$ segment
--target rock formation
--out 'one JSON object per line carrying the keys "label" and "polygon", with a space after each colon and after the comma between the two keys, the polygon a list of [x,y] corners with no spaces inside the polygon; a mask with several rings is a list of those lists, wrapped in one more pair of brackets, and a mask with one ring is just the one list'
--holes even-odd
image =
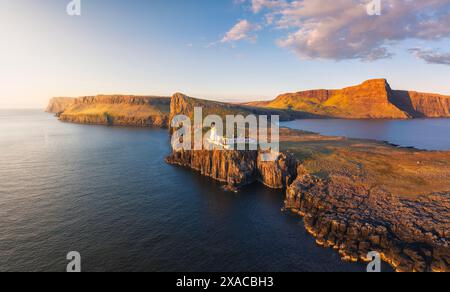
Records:
{"label": "rock formation", "polygon": [[410,91],[392,91],[390,97],[391,102],[404,111],[408,113],[411,117],[418,118],[431,118],[450,117],[450,96],[445,96],[436,94],[432,94],[422,93]]}
{"label": "rock formation", "polygon": [[337,249],[344,260],[351,261],[365,260],[369,251],[378,251],[384,260],[389,263],[398,271],[415,271],[419,272],[434,271],[450,271],[450,254],[449,239],[450,221],[449,217],[450,203],[450,193],[414,198],[404,198],[385,193],[382,188],[371,188],[361,184],[356,184],[346,177],[340,176],[334,176],[327,180],[323,180],[312,176],[300,166],[298,178],[288,187],[285,204],[286,208],[304,217],[305,226],[310,233],[315,236],[319,245]]}
{"label": "rock formation", "polygon": [[68,108],[74,103],[75,99],[76,98],[64,97],[55,97],[50,100],[48,105],[45,111],[49,113],[59,114],[60,113],[64,111]]}
{"label": "rock formation", "polygon": [[262,162],[261,157],[262,153],[258,151],[240,151],[228,150],[224,151],[216,150],[203,150],[199,151],[185,151],[173,152],[170,156],[166,158],[166,162],[173,165],[177,165],[190,168],[201,173],[202,175],[210,177],[216,180],[227,184],[227,188],[234,190],[238,188],[255,182],[260,181],[270,188],[279,189],[286,187],[293,179],[296,173],[296,162],[291,156],[283,154],[279,156],[277,160],[273,162]]}
{"label": "rock formation", "polygon": [[430,117],[434,118],[441,117],[450,117],[450,96],[446,96],[435,94],[430,94],[407,91],[392,90],[386,79],[375,79],[366,81],[360,85],[346,88],[339,90],[314,90],[285,94],[278,96],[274,101],[248,103],[247,105],[279,109],[288,109],[295,112],[310,113],[320,117],[330,118],[367,119],[401,119]]}

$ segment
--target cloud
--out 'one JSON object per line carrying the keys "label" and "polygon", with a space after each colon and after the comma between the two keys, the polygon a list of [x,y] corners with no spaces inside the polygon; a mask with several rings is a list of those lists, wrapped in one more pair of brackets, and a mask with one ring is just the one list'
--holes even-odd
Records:
{"label": "cloud", "polygon": [[257,37],[254,33],[255,32],[260,30],[261,26],[257,24],[252,23],[247,20],[241,20],[229,31],[227,32],[221,41],[223,43],[228,43],[240,41],[242,40],[246,40],[252,42],[256,41]]}
{"label": "cloud", "polygon": [[267,8],[268,9],[272,9],[285,7],[287,6],[287,2],[283,0],[251,0],[251,4],[252,10],[254,13],[258,13]]}
{"label": "cloud", "polygon": [[416,57],[425,61],[429,64],[434,64],[449,65],[450,67],[450,53],[444,53],[437,51],[436,51],[429,49],[413,48],[409,50],[409,51],[416,56]]}
{"label": "cloud", "polygon": [[391,49],[393,45],[405,40],[439,40],[450,36],[450,0],[381,0],[382,16],[370,16],[367,11],[367,5],[371,0],[299,0],[295,1],[271,0],[249,0],[252,6],[252,11],[256,14],[266,10],[264,15],[267,24],[286,32],[278,41],[279,46],[291,49],[304,59],[329,59],[336,60],[355,59],[371,61],[393,56]]}

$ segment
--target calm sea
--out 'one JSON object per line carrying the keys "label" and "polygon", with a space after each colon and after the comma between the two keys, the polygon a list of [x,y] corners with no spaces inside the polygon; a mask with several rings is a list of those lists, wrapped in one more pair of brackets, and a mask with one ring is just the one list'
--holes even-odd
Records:
{"label": "calm sea", "polygon": [[342,263],[335,251],[317,247],[312,237],[307,234],[299,218],[280,211],[284,197],[281,191],[272,191],[259,185],[251,186],[236,194],[221,191],[219,184],[190,171],[166,165],[163,160],[168,153],[168,135],[166,130],[137,129],[79,125],[60,123],[50,114],[27,110],[23,111],[0,111],[0,271],[66,271],[66,256],[69,251],[81,252],[82,271],[365,271],[364,265]]}
{"label": "calm sea", "polygon": [[342,120],[332,119],[330,120],[298,120],[290,122],[280,123],[284,126],[291,128],[314,132],[329,136],[343,136],[353,138],[372,139],[382,141],[386,141],[396,145],[407,147],[414,147],[418,149],[429,150],[450,150],[450,119],[425,119],[403,120]]}

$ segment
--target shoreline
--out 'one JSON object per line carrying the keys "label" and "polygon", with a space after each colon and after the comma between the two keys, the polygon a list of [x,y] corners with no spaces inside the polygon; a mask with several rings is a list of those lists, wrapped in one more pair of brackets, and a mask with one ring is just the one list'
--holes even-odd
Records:
{"label": "shoreline", "polygon": [[[366,188],[365,181],[346,181],[350,177],[330,171],[329,178],[320,178],[302,166],[309,161],[300,159],[306,150],[309,158],[309,151],[320,153],[329,147],[339,149],[353,146],[357,150],[369,148],[377,154],[381,151],[386,151],[387,159],[394,154],[389,152],[394,151],[407,155],[421,154],[425,157],[442,154],[447,158],[449,151],[432,151],[400,146],[374,140],[322,136],[316,133],[296,130],[283,126],[282,131],[288,132],[280,142],[287,147],[281,151],[281,159],[271,163],[260,163],[258,152],[230,150],[219,153],[203,150],[196,153],[183,152],[182,154],[173,153],[166,158],[167,163],[188,168],[224,184],[224,188],[229,191],[235,191],[243,186],[259,182],[269,188],[282,190],[285,194],[285,205],[282,211],[289,211],[303,218],[306,231],[316,239],[317,246],[336,249],[344,261],[354,262],[364,260],[368,250],[378,251],[384,261],[398,271],[450,271],[449,239],[447,234],[433,231],[437,226],[450,224],[449,217],[441,214],[433,213],[436,208],[450,208],[450,192],[438,194],[433,192],[410,199],[392,194],[382,188]],[[391,221],[390,215],[382,210],[392,210],[393,206],[401,211],[419,209],[422,213],[415,217],[411,212],[398,223]],[[408,222],[413,218],[418,222],[434,216],[441,216],[437,222],[426,222],[428,233],[411,226]],[[371,216],[354,220],[346,213],[352,210],[351,216],[364,215],[366,211],[378,213],[373,221]],[[324,198],[325,206],[316,201],[318,197]],[[157,126],[144,127],[137,125],[132,128],[162,128]],[[360,205],[353,205],[354,199],[361,200]],[[341,192],[330,192],[329,190],[337,187]],[[296,153],[295,147],[301,147],[300,152]],[[425,199],[435,197],[431,202]],[[105,122],[97,125],[108,126]],[[359,209],[362,204],[367,208]],[[76,124],[93,124],[81,122]],[[326,160],[315,157],[322,162]],[[381,201],[383,208],[378,207]],[[333,180],[336,175],[339,180]],[[374,199],[373,193],[378,194]],[[345,201],[344,205],[338,204]]]}

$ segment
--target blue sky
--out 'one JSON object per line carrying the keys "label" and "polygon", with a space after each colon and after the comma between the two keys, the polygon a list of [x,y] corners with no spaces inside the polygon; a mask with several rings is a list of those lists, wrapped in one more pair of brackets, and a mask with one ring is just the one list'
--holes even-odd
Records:
{"label": "blue sky", "polygon": [[[352,6],[343,13],[338,10],[347,5],[353,5],[353,0],[330,1],[341,5],[319,12],[310,0],[295,6],[290,1],[262,0],[82,0],[81,16],[67,16],[66,6],[71,0],[0,0],[0,80],[3,84],[0,99],[0,108],[29,108],[44,107],[49,98],[55,96],[74,96],[115,93],[165,95],[181,92],[195,97],[223,100],[255,100],[270,99],[281,93],[318,88],[337,88],[357,84],[369,78],[388,78],[393,88],[450,94],[450,60],[447,54],[450,50],[450,32],[444,28],[449,17],[435,15],[433,10],[449,9],[450,3],[445,0],[427,0],[424,7],[390,8],[376,20],[367,20],[358,15],[360,8],[352,10]],[[388,33],[390,13],[397,18],[401,27],[411,20],[410,14],[427,10],[436,22],[434,27],[421,28],[418,23],[411,23],[415,33],[394,27]],[[368,26],[367,36],[355,28]],[[333,27],[332,31],[325,29],[327,24]],[[327,23],[331,17],[337,24]]]}

